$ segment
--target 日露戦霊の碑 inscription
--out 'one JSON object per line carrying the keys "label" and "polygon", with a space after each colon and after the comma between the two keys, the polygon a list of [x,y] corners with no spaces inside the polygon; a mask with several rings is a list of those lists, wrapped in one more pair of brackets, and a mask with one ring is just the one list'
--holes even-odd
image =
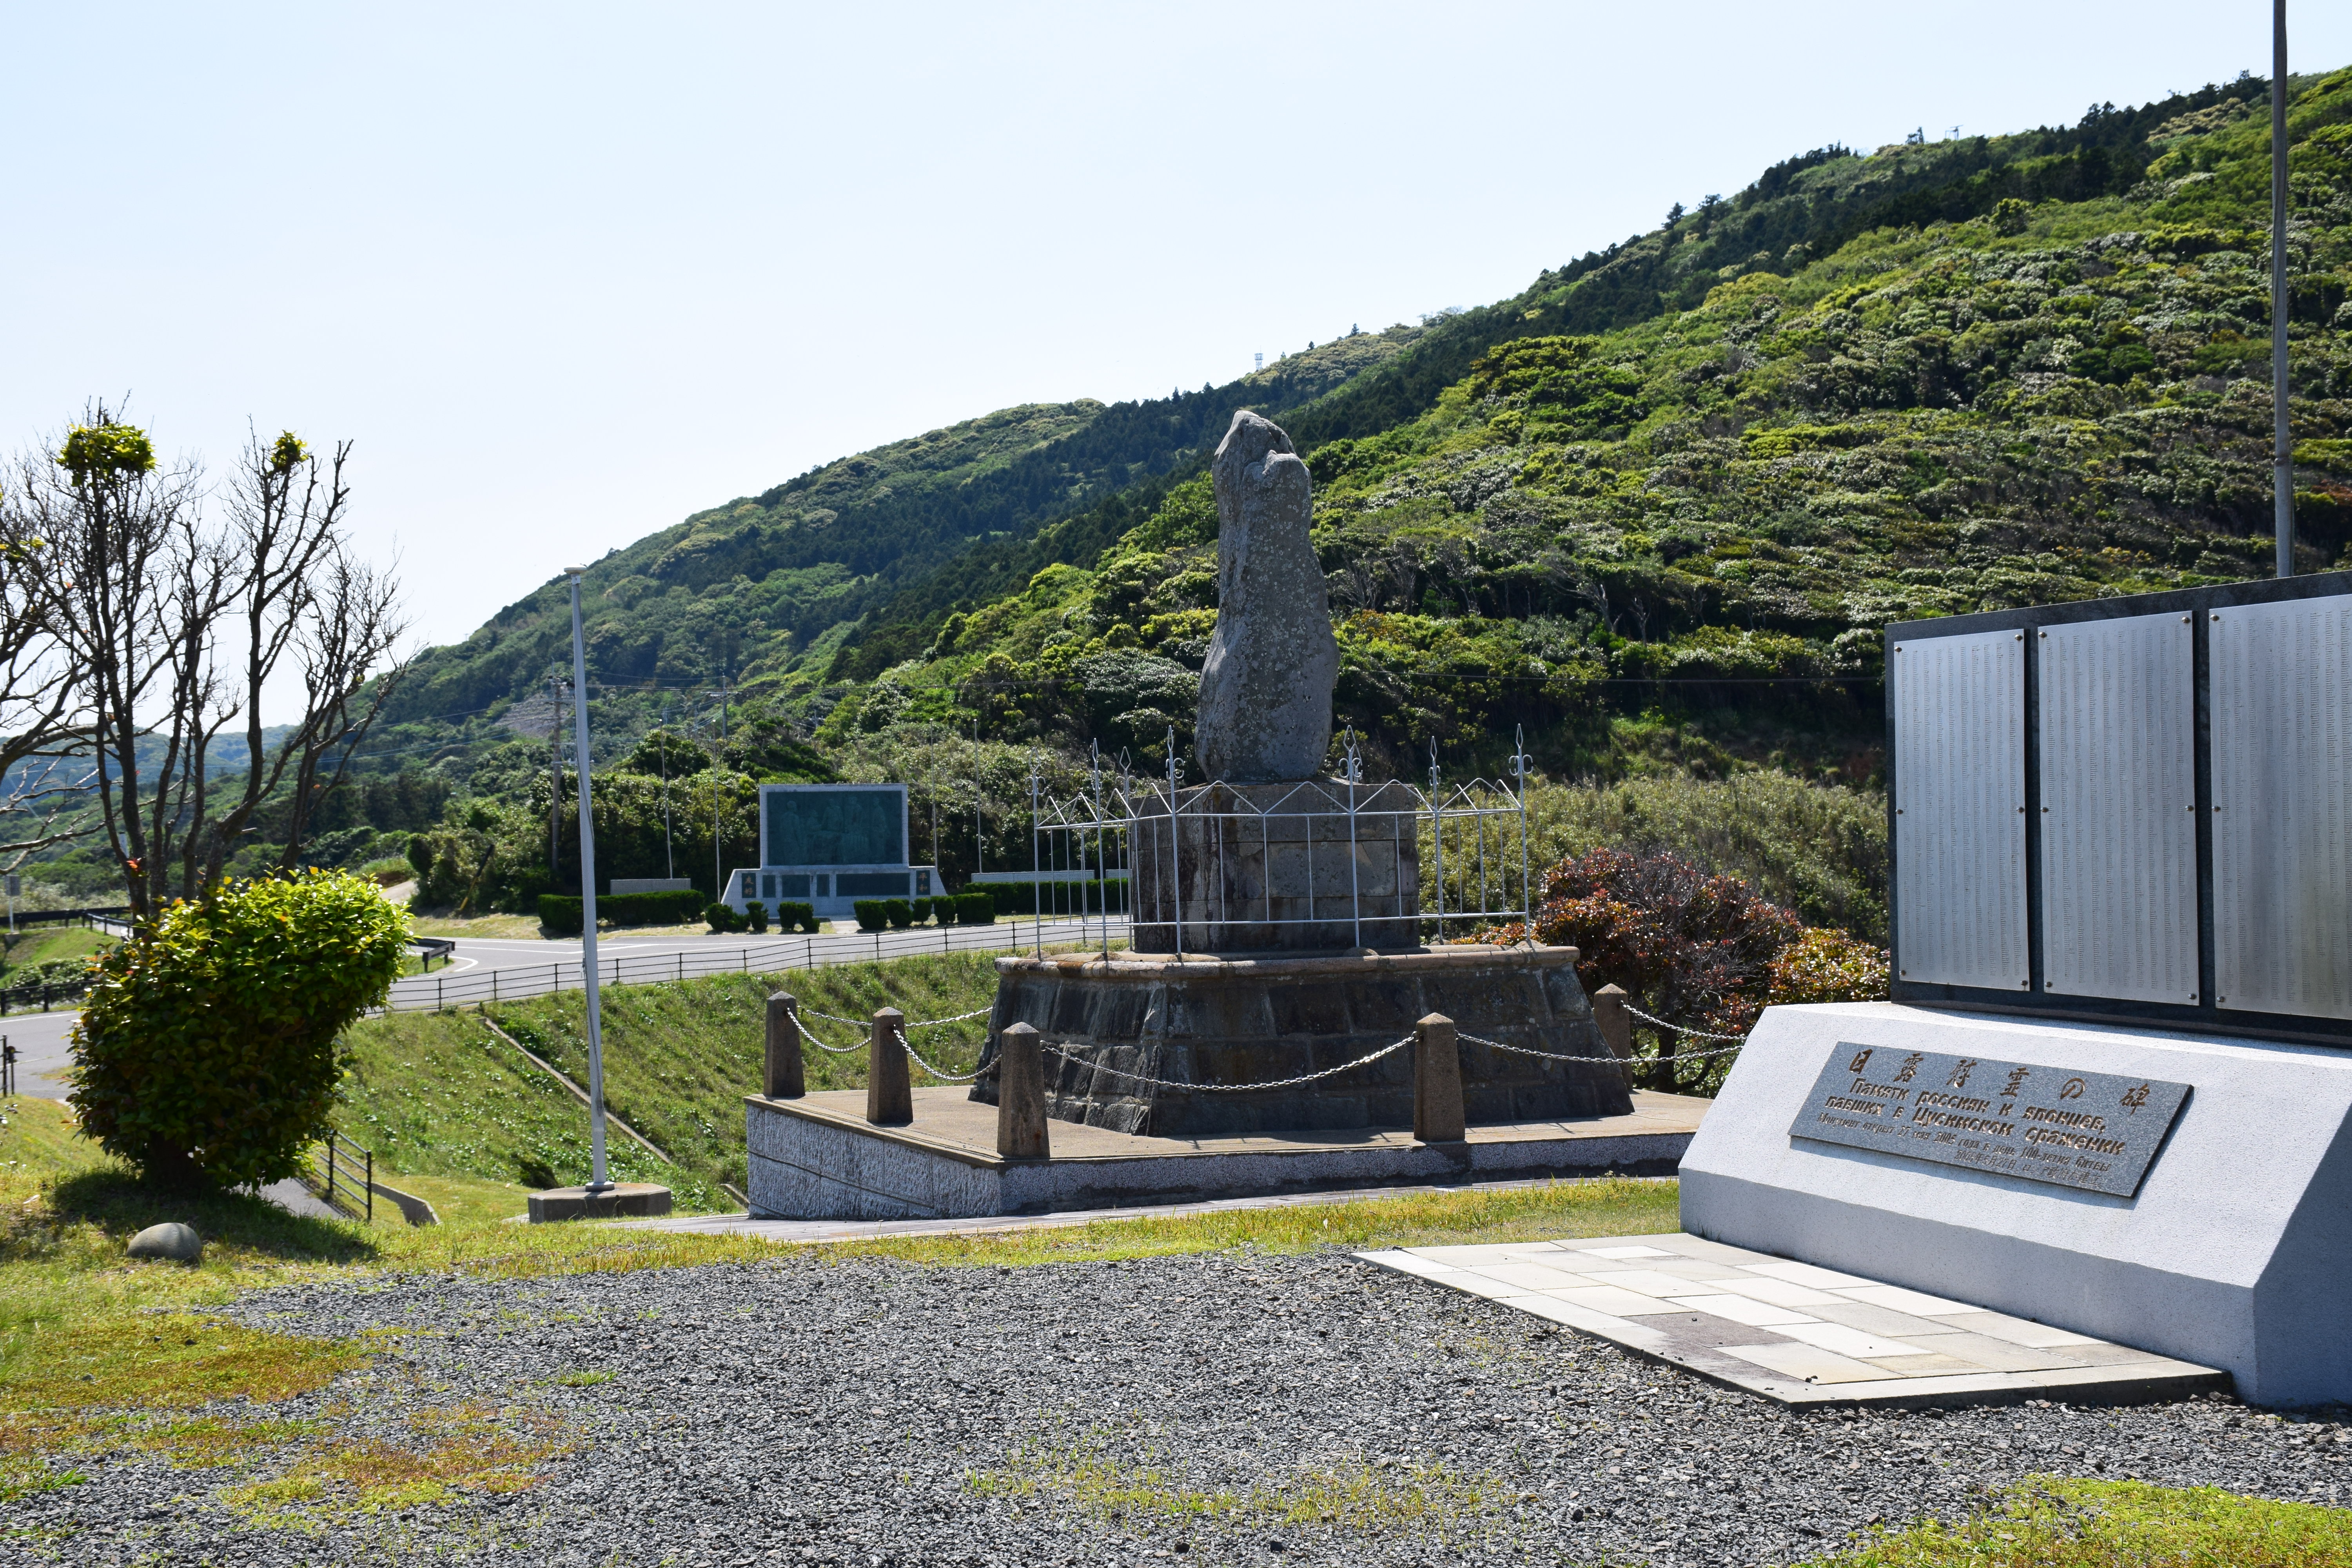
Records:
{"label": "\u65e5\u9732\u6226\u970a\u306e\u7891 inscription", "polygon": [[2189,1085],[1842,1041],[1836,1047],[1790,1128],[1790,1135],[2127,1197],[2134,1195],[2189,1093]]}

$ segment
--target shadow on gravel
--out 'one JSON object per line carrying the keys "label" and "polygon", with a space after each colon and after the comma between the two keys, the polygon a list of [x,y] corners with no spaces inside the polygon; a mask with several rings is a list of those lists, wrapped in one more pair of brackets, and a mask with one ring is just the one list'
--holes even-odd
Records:
{"label": "shadow on gravel", "polygon": [[[296,1215],[257,1196],[222,1189],[201,1192],[169,1189],[142,1181],[121,1167],[104,1167],[61,1177],[48,1189],[47,1221],[57,1229],[92,1225],[119,1243],[152,1225],[173,1220],[192,1226],[208,1245],[225,1244],[269,1258],[289,1261],[347,1263],[372,1261],[380,1256],[380,1247],[357,1225]],[[0,1261],[47,1252],[42,1238],[13,1229],[0,1232]]]}

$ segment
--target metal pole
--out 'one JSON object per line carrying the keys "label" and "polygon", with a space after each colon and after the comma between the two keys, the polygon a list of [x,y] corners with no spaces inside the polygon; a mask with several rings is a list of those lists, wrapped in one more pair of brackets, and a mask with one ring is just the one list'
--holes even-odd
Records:
{"label": "metal pole", "polygon": [[1346,732],[1344,764],[1349,793],[1349,866],[1350,897],[1353,946],[1362,949],[1360,901],[1358,858],[1357,788],[1360,772],[1357,743],[1350,725]]}
{"label": "metal pole", "polygon": [[1444,890],[1444,871],[1441,805],[1439,796],[1440,774],[1437,754],[1437,743],[1433,738],[1431,742],[1430,798],[1432,812],[1434,866],[1433,884],[1435,889],[1437,940],[1441,946],[1445,940]]}
{"label": "metal pole", "polygon": [[1166,738],[1169,792],[1167,803],[1167,818],[1170,825],[1171,866],[1170,889],[1172,900],[1174,952],[1180,963],[1182,957],[1182,944],[1181,895],[1181,862],[1178,844],[1177,801],[1178,782],[1177,763],[1172,726],[1169,726]]}
{"label": "metal pole", "polygon": [[1514,770],[1519,784],[1519,829],[1522,873],[1523,931],[1528,946],[1535,944],[1534,910],[1527,827],[1527,759],[1524,750],[1524,725],[1517,726],[1515,740]]}
{"label": "metal pole", "polygon": [[2286,100],[2288,79],[2285,0],[2273,0],[2273,67],[2272,89],[2272,268],[2274,510],[2277,578],[2293,576],[2294,533],[2288,357],[2287,213],[2288,209],[2288,152]]}
{"label": "metal pole", "polygon": [[583,948],[583,958],[590,1076],[592,1178],[587,1190],[594,1194],[608,1191],[614,1184],[607,1176],[597,943],[593,831],[591,793],[589,730],[585,706],[586,683],[582,605],[582,578],[585,567],[571,569],[571,583],[575,700],[574,707]]}
{"label": "metal pole", "polygon": [[550,826],[550,887],[560,889],[560,831],[562,719],[559,676],[551,670],[548,679],[551,704],[551,805]]}
{"label": "metal pole", "polygon": [[1031,776],[1033,870],[1033,936],[1035,945],[1035,955],[1042,959],[1042,860],[1039,821],[1039,772],[1036,753],[1033,751]]}
{"label": "metal pole", "polygon": [[661,716],[661,763],[662,795],[665,826],[666,879],[675,879],[674,849],[669,796],[667,791],[667,730],[669,718],[669,706],[665,703]]}

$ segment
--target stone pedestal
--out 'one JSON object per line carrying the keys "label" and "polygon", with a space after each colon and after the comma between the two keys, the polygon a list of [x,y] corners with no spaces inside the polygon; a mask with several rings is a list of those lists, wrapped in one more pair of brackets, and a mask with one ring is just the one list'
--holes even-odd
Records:
{"label": "stone pedestal", "polygon": [[591,1193],[584,1187],[560,1188],[529,1194],[527,1203],[529,1220],[534,1224],[583,1219],[659,1216],[671,1213],[673,1194],[667,1186],[641,1183],[616,1183],[602,1193]]}
{"label": "stone pedestal", "polygon": [[[1221,1091],[1213,1086],[1272,1083],[1346,1063],[1413,1033],[1417,1020],[1434,1012],[1454,1021],[1458,1033],[1559,1056],[1609,1057],[1573,967],[1575,949],[1461,946],[1389,953],[1172,957],[1129,955],[998,959],[999,989],[982,1065],[994,1060],[1005,1028],[1028,1022],[1044,1037],[1046,1109],[1055,1119],[1152,1136],[1215,1136],[1271,1131],[1411,1128],[1415,1122],[1412,1047],[1363,1068],[1292,1087]],[[1610,1061],[1559,1062],[1478,1045],[1465,1037],[1457,1044],[1463,1112],[1471,1127],[1630,1113],[1632,1102],[1623,1072]],[[971,1097],[992,1105],[997,1089],[983,1078]],[[1167,1081],[1143,1084],[1120,1073]]]}
{"label": "stone pedestal", "polygon": [[1172,824],[1166,799],[1156,796],[1139,807],[1131,834],[1132,946],[1137,952],[1220,953],[1415,949],[1420,945],[1417,797],[1402,784],[1354,785],[1326,778],[1283,784],[1202,785],[1178,791]]}

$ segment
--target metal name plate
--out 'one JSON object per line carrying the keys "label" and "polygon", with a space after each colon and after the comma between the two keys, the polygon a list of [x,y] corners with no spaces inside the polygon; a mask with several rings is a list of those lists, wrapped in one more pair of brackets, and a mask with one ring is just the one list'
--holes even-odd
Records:
{"label": "metal name plate", "polygon": [[2127,1197],[2134,1195],[2190,1092],[2189,1085],[1844,1042],[1836,1047],[1790,1131],[1790,1135]]}

